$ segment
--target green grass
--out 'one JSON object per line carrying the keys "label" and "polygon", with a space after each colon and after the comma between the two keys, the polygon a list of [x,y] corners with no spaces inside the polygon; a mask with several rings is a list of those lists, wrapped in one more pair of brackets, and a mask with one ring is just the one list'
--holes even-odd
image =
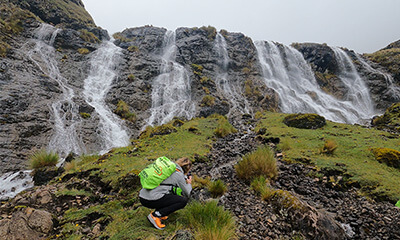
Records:
{"label": "green grass", "polygon": [[229,122],[226,117],[225,117],[221,115],[215,114],[212,116],[218,119],[218,123],[217,127],[214,131],[214,133],[217,137],[221,138],[226,136],[232,133],[236,133],[237,131],[237,129],[232,126]]}
{"label": "green grass", "polygon": [[[94,168],[107,169],[107,171],[99,171],[100,176],[102,177],[104,182],[112,182],[112,184],[116,184],[119,178],[133,171],[140,171],[153,160],[161,156],[166,156],[172,160],[175,160],[181,157],[188,157],[193,160],[195,155],[204,156],[210,151],[214,140],[213,133],[217,125],[218,119],[210,117],[208,118],[199,118],[185,123],[181,126],[174,127],[178,131],[165,135],[157,135],[150,137],[146,137],[133,141],[132,145],[126,147],[115,149],[110,153],[99,158],[97,157],[86,156],[76,163],[76,171],[83,171]],[[195,128],[199,130],[195,133],[188,130]]]}
{"label": "green grass", "polygon": [[[269,137],[279,137],[281,141],[290,141],[291,145],[285,152],[284,160],[298,162],[310,162],[316,165],[318,169],[326,168],[335,169],[339,165],[345,166],[347,173],[351,175],[350,180],[358,182],[366,194],[378,198],[387,198],[395,202],[400,198],[400,188],[397,186],[400,181],[400,171],[380,163],[376,160],[370,150],[379,147],[383,147],[400,150],[400,141],[397,136],[383,131],[365,128],[361,126],[335,123],[327,121],[327,125],[320,129],[313,130],[293,128],[285,125],[283,121],[285,114],[267,112],[258,124],[255,130],[262,128],[266,128]],[[334,141],[338,146],[333,155],[321,154],[320,150],[324,145],[326,140]]]}
{"label": "green grass", "polygon": [[231,213],[225,210],[222,206],[218,206],[216,201],[210,201],[205,203],[195,202],[190,203],[180,214],[180,221],[188,227],[194,230],[195,234],[195,239],[210,240],[225,240],[236,239],[235,233],[236,227],[235,221]]}
{"label": "green grass", "polygon": [[214,198],[222,196],[228,189],[224,182],[222,180],[218,179],[219,180],[209,182],[208,187],[209,192],[210,192],[212,197]]}
{"label": "green grass", "polygon": [[274,158],[274,154],[270,147],[265,145],[259,147],[254,151],[243,156],[241,160],[235,165],[235,169],[237,174],[239,178],[249,180],[259,176],[264,176],[269,179],[273,179],[278,175],[278,171],[276,163],[276,159]]}
{"label": "green grass", "polygon": [[46,150],[42,149],[33,153],[30,157],[30,168],[33,169],[37,169],[48,166],[55,166],[57,163],[59,159],[59,157],[57,153],[51,152],[47,152]]}

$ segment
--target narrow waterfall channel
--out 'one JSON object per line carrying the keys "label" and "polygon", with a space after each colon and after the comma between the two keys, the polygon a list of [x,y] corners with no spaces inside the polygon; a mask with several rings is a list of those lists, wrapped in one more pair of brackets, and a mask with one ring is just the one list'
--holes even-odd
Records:
{"label": "narrow waterfall channel", "polygon": [[348,57],[345,53],[333,48],[337,52],[336,56],[341,65],[341,71],[340,78],[348,89],[347,100],[339,100],[324,92],[319,86],[309,65],[305,60],[302,54],[292,47],[268,42],[255,42],[259,60],[262,68],[265,84],[277,92],[280,99],[280,107],[283,113],[315,113],[323,116],[329,120],[352,124],[361,122],[372,117],[375,113],[373,109],[372,101],[364,82],[355,69],[354,65],[348,61]]}
{"label": "narrow waterfall channel", "polygon": [[117,117],[107,106],[105,102],[105,98],[111,87],[111,85],[116,76],[115,66],[121,61],[121,49],[115,45],[114,45],[112,41],[106,41],[91,55],[90,67],[91,65],[89,76],[84,81],[84,87],[83,94],[86,102],[94,108],[100,118],[99,131],[100,138],[102,142],[101,151],[106,151],[114,147],[121,147],[129,145],[129,137],[123,126],[122,120]]}
{"label": "narrow waterfall channel", "polygon": [[35,32],[35,46],[32,50],[28,52],[28,56],[41,70],[45,74],[51,79],[57,82],[62,92],[61,96],[53,102],[51,106],[54,122],[54,132],[47,148],[58,153],[61,157],[65,157],[71,152],[78,154],[85,152],[83,144],[77,133],[77,128],[81,121],[77,107],[73,100],[75,94],[73,89],[68,84],[68,80],[61,75],[56,59],[55,60],[56,51],[53,46],[57,33],[61,30],[47,24],[42,24]]}
{"label": "narrow waterfall channel", "polygon": [[164,37],[163,48],[163,52],[161,58],[162,61],[160,75],[154,79],[152,89],[152,100],[151,115],[147,121],[147,125],[159,125],[167,123],[175,117],[183,117],[187,119],[192,119],[195,115],[195,104],[191,99],[191,81],[186,69],[181,65],[175,61],[177,48],[175,44],[175,31],[167,31]]}
{"label": "narrow waterfall channel", "polygon": [[218,62],[220,69],[217,76],[216,82],[217,88],[222,94],[229,102],[231,106],[229,111],[228,116],[232,115],[233,112],[238,112],[242,114],[246,113],[247,114],[251,113],[250,105],[246,99],[243,93],[241,86],[237,83],[233,82],[229,77],[228,70],[230,60],[228,54],[226,41],[223,35],[218,32],[215,41],[214,48],[218,56],[219,61]]}

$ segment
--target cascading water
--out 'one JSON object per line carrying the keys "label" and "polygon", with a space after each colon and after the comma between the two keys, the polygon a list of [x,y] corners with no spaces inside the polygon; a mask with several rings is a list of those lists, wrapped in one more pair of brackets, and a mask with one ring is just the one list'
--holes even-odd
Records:
{"label": "cascading water", "polygon": [[63,94],[58,99],[54,101],[51,107],[54,120],[54,133],[49,144],[48,149],[55,151],[62,157],[64,157],[72,152],[79,154],[85,152],[83,144],[77,133],[77,128],[81,121],[76,104],[73,102],[74,92],[72,88],[68,86],[67,80],[61,75],[55,58],[56,52],[53,46],[54,41],[59,30],[48,24],[42,24],[35,32],[36,39],[32,40],[35,42],[35,46],[32,50],[28,52],[28,57],[51,79],[57,82]]}
{"label": "cascading water", "polygon": [[105,97],[111,87],[112,82],[116,75],[115,68],[120,60],[121,54],[121,49],[115,45],[110,40],[102,44],[91,56],[91,66],[89,75],[84,82],[84,89],[83,94],[86,102],[93,107],[98,114],[100,119],[100,138],[103,142],[100,150],[106,151],[114,147],[121,147],[129,145],[129,136],[122,126],[123,126],[122,121],[114,114],[110,110],[106,105],[105,101]]}
{"label": "cascading water", "polygon": [[215,50],[218,55],[218,60],[219,58],[218,64],[220,68],[216,81],[217,88],[230,103],[231,105],[230,110],[228,116],[232,114],[233,112],[237,111],[241,113],[245,113],[249,114],[251,112],[249,104],[245,97],[242,93],[241,87],[233,82],[229,77],[228,72],[229,58],[227,49],[227,45],[224,37],[219,32],[217,34],[214,45]]}
{"label": "cascading water", "polygon": [[388,93],[392,96],[395,101],[400,101],[400,87],[395,85],[394,82],[393,78],[390,74],[386,73],[374,68],[363,58],[358,54],[356,53],[357,60],[362,64],[364,68],[368,70],[370,72],[380,75],[382,75],[385,79],[388,91]]}
{"label": "cascading water", "polygon": [[[271,42],[255,42],[260,63],[262,68],[265,84],[277,92],[280,100],[280,107],[282,112],[291,113],[315,113],[323,116],[330,120],[338,122],[343,122],[353,124],[369,118],[373,115],[372,105],[369,95],[363,94],[360,97],[359,91],[365,94],[365,89],[359,90],[358,88],[354,90],[349,90],[349,92],[354,93],[355,97],[349,97],[344,101],[339,100],[326,93],[320,88],[315,79],[311,68],[305,60],[302,54],[292,47],[281,45],[279,48],[277,44]],[[356,75],[352,75],[355,79],[350,78],[346,80],[362,81],[361,77],[356,79]],[[352,86],[360,88],[361,84]],[[365,104],[360,101],[365,101]]]}
{"label": "cascading water", "polygon": [[177,48],[175,44],[175,31],[167,31],[164,37],[163,48],[163,54],[161,57],[162,62],[160,75],[153,81],[152,92],[152,100],[151,115],[147,121],[147,125],[160,125],[168,122],[174,118],[172,117],[183,117],[187,119],[193,118],[195,114],[195,105],[191,98],[191,81],[186,70],[182,65],[178,64],[175,60]]}
{"label": "cascading water", "polygon": [[350,101],[353,105],[359,112],[361,117],[364,119],[368,119],[375,115],[374,105],[367,86],[364,81],[358,73],[354,64],[351,59],[346,53],[345,51],[337,47],[331,47],[335,54],[335,56],[339,65],[339,72],[338,76],[346,87],[347,88],[347,92],[345,96],[347,101]]}

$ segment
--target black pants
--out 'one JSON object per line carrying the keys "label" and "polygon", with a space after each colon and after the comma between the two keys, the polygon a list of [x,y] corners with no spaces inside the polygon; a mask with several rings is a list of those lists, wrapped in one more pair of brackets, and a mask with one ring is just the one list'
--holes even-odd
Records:
{"label": "black pants", "polygon": [[149,208],[154,209],[159,212],[162,216],[167,216],[172,213],[176,211],[185,207],[188,202],[187,198],[182,196],[167,194],[168,195],[164,195],[161,199],[155,200],[148,200],[141,198],[140,199],[141,204],[146,207]]}

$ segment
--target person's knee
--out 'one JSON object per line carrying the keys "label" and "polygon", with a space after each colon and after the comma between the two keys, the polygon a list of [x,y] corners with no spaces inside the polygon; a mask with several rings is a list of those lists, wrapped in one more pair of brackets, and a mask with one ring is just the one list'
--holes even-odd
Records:
{"label": "person's knee", "polygon": [[188,201],[188,198],[184,197],[181,197],[179,202],[181,207],[182,208],[183,208],[187,205]]}

